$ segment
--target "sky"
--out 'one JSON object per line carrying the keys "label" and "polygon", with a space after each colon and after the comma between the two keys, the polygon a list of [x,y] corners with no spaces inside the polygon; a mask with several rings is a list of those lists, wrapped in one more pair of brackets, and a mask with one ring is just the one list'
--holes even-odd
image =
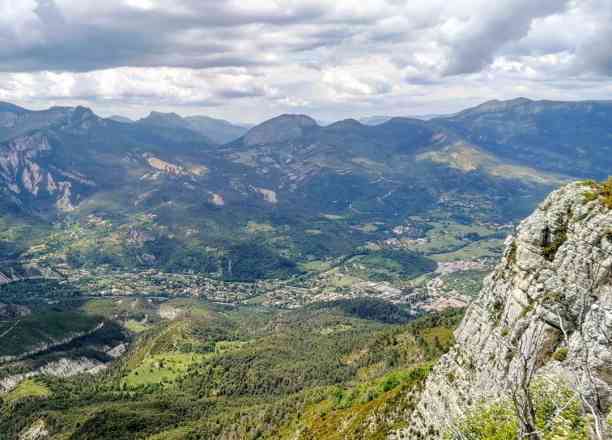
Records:
{"label": "sky", "polygon": [[449,113],[492,99],[528,98],[565,100],[612,99],[612,0],[151,0],[0,0],[0,99],[31,108],[44,108],[54,105],[87,105],[103,116],[117,114],[138,118],[154,109],[188,115],[201,114],[244,122],[257,122],[282,113],[305,113],[325,121],[376,115],[404,116]]}

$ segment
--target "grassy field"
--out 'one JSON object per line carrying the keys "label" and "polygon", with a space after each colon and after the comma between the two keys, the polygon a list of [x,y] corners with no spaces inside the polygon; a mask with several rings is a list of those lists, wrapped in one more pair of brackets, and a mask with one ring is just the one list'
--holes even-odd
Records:
{"label": "grassy field", "polygon": [[140,333],[145,331],[149,329],[150,327],[151,326],[142,323],[142,322],[134,320],[129,320],[125,322],[125,327],[132,332],[136,333]]}
{"label": "grassy field", "polygon": [[431,258],[437,261],[442,262],[465,260],[474,260],[482,258],[499,258],[500,255],[503,249],[504,239],[486,239],[466,244],[465,246],[459,249],[444,253],[430,255]]}
{"label": "grassy field", "polygon": [[456,272],[442,276],[444,283],[443,290],[448,291],[454,290],[470,296],[476,296],[481,290],[485,276],[489,273],[489,271],[475,270],[466,270],[468,271]]}
{"label": "grassy field", "polygon": [[332,267],[330,263],[325,261],[317,260],[313,260],[315,261],[310,261],[299,264],[301,269],[307,272],[323,272],[330,269]]}
{"label": "grassy field", "polygon": [[226,353],[234,351],[238,351],[244,348],[250,344],[254,343],[254,341],[219,341],[215,343],[215,353],[218,354]]}
{"label": "grassy field", "polygon": [[5,396],[6,401],[11,402],[15,402],[25,398],[42,398],[50,396],[50,391],[48,387],[34,379],[26,379],[20,383],[17,387]]}
{"label": "grassy field", "polygon": [[275,229],[271,224],[267,223],[260,223],[249,221],[247,225],[246,229],[248,233],[254,234],[261,233],[274,233]]}
{"label": "grassy field", "polygon": [[[136,332],[138,322],[145,320],[159,320],[158,316],[158,303],[149,298],[137,296],[127,296],[115,298],[89,298],[80,306],[80,310],[91,316],[98,316],[110,319],[118,319],[126,321],[129,329]],[[137,331],[142,331],[142,327]]]}
{"label": "grassy field", "polygon": [[115,300],[111,298],[97,298],[86,301],[82,308],[82,310],[89,314],[93,315],[97,315],[107,317],[111,317],[119,311]]}
{"label": "grassy field", "polygon": [[195,353],[164,353],[153,355],[148,357],[137,367],[131,370],[124,380],[124,382],[128,388],[135,388],[153,384],[162,384],[170,386],[193,365],[203,360],[205,356]]}
{"label": "grassy field", "polygon": [[480,240],[500,239],[500,231],[495,228],[479,225],[466,225],[453,222],[444,221],[428,222],[432,228],[426,232],[427,242],[420,243],[413,246],[413,250],[429,255],[440,254],[448,254],[472,246],[478,249]]}

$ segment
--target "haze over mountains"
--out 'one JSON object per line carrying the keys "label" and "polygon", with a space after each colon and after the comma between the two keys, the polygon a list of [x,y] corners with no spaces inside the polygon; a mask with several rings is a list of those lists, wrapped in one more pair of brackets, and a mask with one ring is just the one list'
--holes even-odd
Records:
{"label": "haze over mountains", "polygon": [[[362,124],[367,125],[379,125],[390,120],[394,118],[394,116],[375,115],[373,116],[363,117],[358,119]],[[435,118],[447,116],[440,114],[426,114],[424,115],[417,115],[411,116],[411,118],[423,120],[430,120]]]}
{"label": "haze over mountains", "polygon": [[166,113],[152,112],[150,115],[137,121],[137,123],[154,126],[158,126],[179,127],[195,131],[210,139],[213,143],[223,144],[235,139],[245,134],[249,127],[230,123],[230,122],[205,116],[192,116],[183,118],[174,113]]}
{"label": "haze over mountains", "polygon": [[243,124],[234,124],[227,121],[206,116],[196,116],[182,117],[174,113],[168,113],[152,112],[146,117],[135,121],[129,118],[118,115],[114,115],[107,118],[116,122],[129,123],[138,123],[155,126],[181,127],[198,132],[207,137],[212,141],[220,144],[228,142],[242,136],[253,125]]}

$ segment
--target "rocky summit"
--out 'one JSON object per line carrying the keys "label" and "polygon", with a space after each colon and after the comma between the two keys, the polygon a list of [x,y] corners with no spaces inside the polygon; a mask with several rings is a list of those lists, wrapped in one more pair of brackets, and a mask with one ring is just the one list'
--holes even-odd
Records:
{"label": "rocky summit", "polygon": [[277,117],[263,123],[248,132],[244,138],[244,144],[248,146],[280,143],[290,141],[301,137],[307,129],[319,127],[315,120],[305,115],[293,115],[285,114]]}
{"label": "rocky summit", "polygon": [[478,298],[470,305],[462,322],[455,333],[456,343],[449,353],[442,357],[427,381],[419,403],[412,417],[416,423],[409,429],[401,431],[391,437],[397,439],[430,438],[475,438],[461,436],[462,422],[469,419],[470,414],[482,414],[484,406],[505,401],[518,414],[520,431],[524,438],[539,438],[535,392],[536,384],[553,384],[557,387],[564,387],[584,412],[588,421],[588,436],[597,439],[610,438],[610,412],[612,404],[612,212],[600,193],[606,191],[599,185],[587,182],[568,185],[550,195],[531,216],[522,222],[514,234],[508,238],[502,261],[488,278]]}

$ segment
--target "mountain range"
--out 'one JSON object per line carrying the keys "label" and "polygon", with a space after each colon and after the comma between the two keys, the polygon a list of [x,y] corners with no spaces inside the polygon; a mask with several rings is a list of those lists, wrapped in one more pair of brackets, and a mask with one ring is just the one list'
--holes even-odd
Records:
{"label": "mountain range", "polygon": [[[430,119],[393,118],[373,127],[348,118],[323,127],[307,115],[281,115],[249,129],[205,117],[190,117],[152,112],[148,117],[130,123],[101,118],[85,107],[57,107],[35,112],[10,104],[0,104],[0,203],[3,221],[14,230],[9,247],[11,255],[74,264],[105,262],[115,266],[177,268],[227,274],[226,259],[242,259],[246,242],[262,261],[272,261],[256,275],[265,276],[293,271],[290,262],[347,254],[368,243],[389,238],[389,230],[409,223],[417,216],[434,212],[455,222],[510,222],[525,215],[553,188],[572,178],[605,178],[612,166],[612,102],[566,102],[519,100],[491,101],[450,116]],[[95,222],[106,224],[110,233],[93,244],[71,239],[69,233],[50,247],[51,231],[77,224],[88,230]],[[254,233],[251,225],[262,225],[275,233]],[[24,222],[32,226],[25,233],[15,226]]]}
{"label": "mountain range", "polygon": [[[358,119],[359,122],[365,125],[379,125],[388,121],[394,118],[394,116],[382,115],[376,115],[372,116],[364,117]],[[417,119],[427,121],[435,118],[446,117],[442,114],[425,114],[421,115],[415,115],[410,118]]]}

